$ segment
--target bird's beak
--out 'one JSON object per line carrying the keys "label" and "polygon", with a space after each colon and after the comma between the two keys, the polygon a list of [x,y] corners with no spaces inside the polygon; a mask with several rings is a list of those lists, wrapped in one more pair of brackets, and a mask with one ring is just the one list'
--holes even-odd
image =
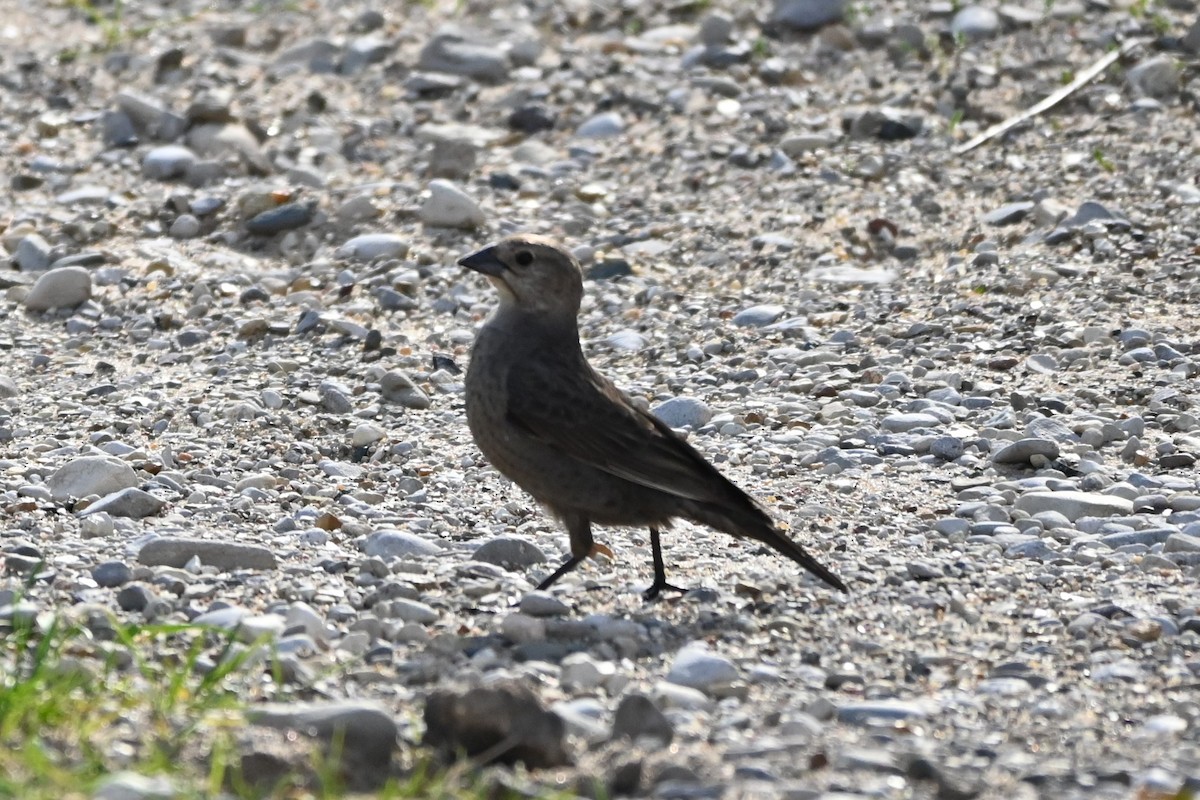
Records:
{"label": "bird's beak", "polygon": [[458,265],[491,277],[500,277],[506,269],[505,265],[498,258],[495,245],[485,248],[458,260]]}

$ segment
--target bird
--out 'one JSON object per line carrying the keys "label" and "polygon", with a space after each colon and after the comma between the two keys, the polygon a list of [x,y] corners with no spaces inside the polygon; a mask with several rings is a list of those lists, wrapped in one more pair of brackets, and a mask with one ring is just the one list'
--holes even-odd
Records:
{"label": "bird", "polygon": [[465,381],[466,418],[475,443],[491,464],[559,518],[569,535],[571,556],[536,587],[544,591],[588,557],[613,551],[593,540],[592,525],[649,527],[654,579],[642,596],[649,602],[665,591],[686,592],[667,581],[659,533],[680,518],[767,545],[843,593],[847,585],[777,527],[761,505],[726,478],[677,432],[638,405],[588,363],[579,341],[578,316],[584,292],[582,271],[576,258],[551,237],[517,233],[457,260],[460,266],[485,276],[499,295],[499,303],[475,335]]}

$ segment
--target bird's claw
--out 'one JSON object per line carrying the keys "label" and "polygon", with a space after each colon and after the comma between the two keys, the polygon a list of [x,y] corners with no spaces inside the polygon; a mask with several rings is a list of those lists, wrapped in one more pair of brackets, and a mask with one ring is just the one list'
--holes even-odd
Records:
{"label": "bird's claw", "polygon": [[655,600],[660,596],[661,592],[665,590],[686,594],[689,590],[665,582],[655,583],[642,593],[644,601],[649,602]]}

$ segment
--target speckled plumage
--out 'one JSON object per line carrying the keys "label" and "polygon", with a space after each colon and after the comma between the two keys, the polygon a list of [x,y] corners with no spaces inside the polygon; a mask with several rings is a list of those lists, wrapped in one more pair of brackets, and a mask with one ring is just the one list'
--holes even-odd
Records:
{"label": "speckled plumage", "polygon": [[467,418],[476,443],[493,465],[563,520],[571,539],[572,557],[538,587],[546,588],[595,550],[590,525],[646,525],[650,527],[656,579],[646,594],[649,599],[667,587],[658,531],[679,516],[739,537],[753,538],[786,555],[834,587],[846,591],[843,582],[778,530],[760,506],[712,467],[696,450],[653,415],[643,412],[586,361],[579,344],[577,318],[583,291],[581,270],[573,257],[550,240],[535,235],[513,236],[460,260],[460,264],[487,276],[500,295],[500,306],[477,334],[466,379]]}

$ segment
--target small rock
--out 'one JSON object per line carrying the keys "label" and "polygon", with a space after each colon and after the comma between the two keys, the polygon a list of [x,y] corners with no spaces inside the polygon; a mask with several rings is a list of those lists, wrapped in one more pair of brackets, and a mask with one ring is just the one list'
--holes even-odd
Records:
{"label": "small rock", "polygon": [[1180,81],[1179,69],[1174,57],[1164,55],[1150,58],[1127,70],[1126,77],[1129,84],[1140,96],[1166,100],[1178,93]]}
{"label": "small rock", "polygon": [[509,59],[495,38],[487,38],[456,26],[445,26],[421,49],[416,67],[421,70],[465,76],[481,82],[498,83],[507,80],[510,68]]}
{"label": "small rock", "polygon": [[576,130],[576,135],[582,138],[604,139],[617,136],[624,132],[625,124],[621,115],[616,112],[604,112],[591,117],[580,124]]}
{"label": "small rock", "polygon": [[427,226],[472,229],[482,226],[487,220],[482,210],[474,200],[454,184],[447,180],[438,179],[428,182],[429,195],[420,208],[420,219]]}
{"label": "small rock", "polygon": [[122,586],[132,580],[133,574],[129,566],[120,561],[105,561],[92,569],[91,576],[99,586],[107,588]]}
{"label": "small rock", "polygon": [[993,453],[991,462],[998,464],[1027,465],[1035,457],[1041,457],[1049,461],[1059,458],[1060,450],[1058,443],[1052,440],[1039,438],[1024,438],[1006,445]]}
{"label": "small rock", "polygon": [[971,5],[960,9],[951,22],[950,29],[952,35],[964,37],[968,39],[977,40],[987,38],[996,34],[999,29],[999,16],[996,11],[983,6]]}
{"label": "small rock", "polygon": [[1019,496],[1014,504],[1016,509],[1032,515],[1043,512],[1052,511],[1060,513],[1072,522],[1084,516],[1113,516],[1130,514],[1133,509],[1132,501],[1117,496],[1075,491],[1062,491],[1060,492],[1029,492]]}
{"label": "small rock", "polygon": [[671,722],[648,696],[634,693],[623,697],[616,711],[611,734],[614,739],[625,738],[637,741],[645,739],[657,739],[664,748],[673,741],[674,731]]}
{"label": "small rock", "polygon": [[485,562],[512,569],[518,569],[545,562],[547,558],[543,551],[530,541],[514,536],[497,536],[476,549],[473,555],[474,560]]}
{"label": "small rock", "polygon": [[146,491],[136,488],[128,488],[106,495],[85,509],[80,513],[84,515],[106,513],[113,517],[140,519],[157,514],[166,506],[166,501]]}
{"label": "small rock", "polygon": [[272,570],[276,568],[276,560],[273,552],[265,547],[228,542],[177,537],[160,537],[151,540],[141,547],[137,558],[140,563],[150,566],[167,566],[181,568],[194,558],[202,563],[224,571],[243,569]]}
{"label": "small rock", "polygon": [[402,259],[409,253],[409,245],[407,240],[399,236],[391,234],[376,233],[356,236],[346,241],[335,253],[336,257],[344,259],[362,262],[368,262],[378,259]]}
{"label": "small rock", "polygon": [[14,256],[14,260],[20,270],[25,272],[40,271],[46,270],[50,265],[53,254],[53,250],[47,241],[41,236],[34,232],[23,237],[17,244]]}
{"label": "small rock", "polygon": [[412,380],[407,374],[400,370],[390,370],[380,378],[380,392],[385,401],[395,403],[409,409],[426,409],[430,407],[431,403],[429,396],[419,387]]}
{"label": "small rock", "polygon": [[362,550],[368,556],[386,559],[426,556],[434,555],[443,551],[440,546],[414,533],[397,530],[387,529],[368,534],[362,545]]}
{"label": "small rock", "polygon": [[770,19],[771,23],[781,24],[802,31],[811,31],[841,21],[845,13],[845,0],[776,0]]}
{"label": "small rock", "polygon": [[530,770],[570,765],[571,760],[565,747],[565,724],[560,717],[546,710],[530,689],[513,681],[459,692],[443,689],[436,690],[429,695],[424,711],[425,733],[424,744],[437,749],[448,759],[462,752],[471,757],[488,754],[487,761],[508,764],[522,762]]}
{"label": "small rock", "polygon": [[124,462],[110,456],[83,456],[71,460],[54,472],[46,481],[53,498],[57,501],[62,502],[73,498],[77,499],[94,495],[106,495],[138,485],[134,469]]}
{"label": "small rock", "polygon": [[878,700],[850,703],[837,709],[837,719],[841,722],[849,724],[866,724],[873,720],[893,722],[925,717],[930,712],[925,706],[917,702],[895,699]]}
{"label": "small rock", "polygon": [[787,310],[781,305],[757,305],[745,309],[737,313],[732,319],[733,324],[742,327],[764,327],[777,321]]}
{"label": "small rock", "polygon": [[32,311],[42,311],[58,308],[74,308],[90,299],[92,290],[92,280],[90,272],[83,267],[71,266],[52,269],[41,275],[25,298],[24,303],[25,308]]}
{"label": "small rock", "polygon": [[652,413],[660,420],[671,428],[687,428],[698,429],[706,424],[713,415],[712,410],[701,400],[691,397],[676,397],[665,401],[652,409]]}
{"label": "small rock", "polygon": [[698,645],[688,645],[678,652],[666,677],[668,682],[704,691],[727,685],[740,679],[740,675],[735,665],[727,658],[713,653]]}
{"label": "small rock", "polygon": [[[339,768],[357,771],[389,771],[393,751],[396,749],[399,730],[394,718],[385,708],[366,701],[344,701],[329,703],[278,703],[256,704],[248,709],[247,716],[252,724],[287,731],[293,731],[319,739],[328,749],[328,755],[339,759],[343,765]],[[338,768],[338,764],[327,764],[327,768]]]}
{"label": "small rock", "polygon": [[197,157],[193,151],[185,147],[177,145],[164,145],[150,150],[144,157],[142,163],[143,174],[148,178],[156,180],[170,180],[185,176],[190,168],[195,164]]}

